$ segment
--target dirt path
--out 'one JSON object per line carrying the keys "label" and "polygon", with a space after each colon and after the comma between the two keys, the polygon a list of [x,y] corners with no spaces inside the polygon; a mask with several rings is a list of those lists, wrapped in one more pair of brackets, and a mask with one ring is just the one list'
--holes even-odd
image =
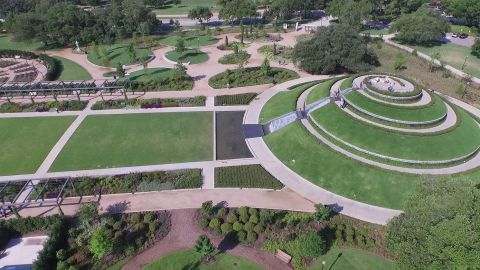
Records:
{"label": "dirt path", "polygon": [[[203,232],[196,223],[196,209],[187,209],[185,210],[175,210],[171,211],[171,230],[166,237],[151,247],[131,259],[123,266],[122,270],[133,270],[140,269],[145,265],[150,263],[158,259],[164,255],[179,250],[192,248],[198,238]],[[227,252],[235,255],[244,257],[261,265],[268,270],[284,270],[292,269],[277,259],[271,254],[244,246],[238,245],[227,251]],[[223,238],[212,238],[213,243],[218,246],[222,239]]]}

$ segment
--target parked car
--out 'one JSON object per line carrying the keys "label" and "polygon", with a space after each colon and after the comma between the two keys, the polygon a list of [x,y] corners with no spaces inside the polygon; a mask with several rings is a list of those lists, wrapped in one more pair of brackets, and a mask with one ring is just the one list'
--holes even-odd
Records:
{"label": "parked car", "polygon": [[460,35],[459,34],[455,32],[452,34],[452,38],[456,38]]}
{"label": "parked car", "polygon": [[469,35],[465,33],[461,33],[459,36],[460,39],[466,39],[468,36]]}

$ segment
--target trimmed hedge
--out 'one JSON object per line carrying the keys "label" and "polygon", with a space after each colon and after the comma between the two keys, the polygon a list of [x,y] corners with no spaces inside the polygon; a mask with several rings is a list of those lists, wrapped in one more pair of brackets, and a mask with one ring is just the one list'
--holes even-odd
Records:
{"label": "trimmed hedge", "polygon": [[270,73],[266,74],[260,67],[250,67],[239,70],[240,69],[232,70],[227,70],[214,76],[209,79],[209,85],[213,88],[217,89],[230,87],[234,88],[235,87],[251,86],[271,83],[275,84],[280,83],[294,79],[299,78],[299,75],[294,71],[288,69],[272,67]]}
{"label": "trimmed hedge", "polygon": [[73,100],[75,101],[55,101],[23,104],[19,103],[5,103],[0,106],[0,113],[6,113],[27,112],[47,112],[51,110],[56,108],[61,111],[79,111],[84,110],[88,103],[87,101],[79,101]]}
{"label": "trimmed hedge", "polygon": [[215,187],[229,187],[252,188],[280,189],[281,189],[285,186],[275,178],[269,173],[260,165],[256,164],[256,165],[235,166],[225,167],[221,167],[215,168]]}
{"label": "trimmed hedge", "polygon": [[150,99],[138,99],[120,100],[116,100],[98,101],[92,106],[92,110],[97,110],[120,109],[130,107],[138,107],[144,109],[155,108],[178,107],[192,107],[205,106],[206,96],[197,96],[192,98],[185,98],[163,99],[158,98]]}
{"label": "trimmed hedge", "polygon": [[34,53],[26,51],[16,50],[0,50],[0,58],[15,58],[15,56],[19,56],[24,59],[36,59],[40,60],[47,69],[47,73],[45,75],[45,80],[50,81],[56,80],[60,76],[61,68],[55,59],[47,55],[43,54],[38,55]]}
{"label": "trimmed hedge", "polygon": [[215,105],[218,106],[240,105],[248,105],[257,95],[257,93],[244,93],[246,94],[226,95],[216,96],[215,99]]}

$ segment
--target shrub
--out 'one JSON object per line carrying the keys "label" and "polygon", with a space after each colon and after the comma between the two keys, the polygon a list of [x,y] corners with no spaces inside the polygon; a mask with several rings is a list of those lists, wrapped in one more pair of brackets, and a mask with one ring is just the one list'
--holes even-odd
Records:
{"label": "shrub", "polygon": [[249,223],[250,222],[254,224],[257,224],[259,221],[259,219],[257,215],[251,215],[249,219]]}
{"label": "shrub", "polygon": [[113,239],[107,235],[106,229],[104,227],[100,227],[93,232],[89,242],[89,249],[93,254],[96,258],[101,258],[104,256],[113,249]]}
{"label": "shrub", "polygon": [[220,227],[217,227],[213,229],[212,232],[214,235],[218,236],[222,234],[222,231]]}
{"label": "shrub", "polygon": [[238,232],[243,230],[244,226],[242,223],[237,221],[238,222],[233,223],[233,230],[234,230]]}
{"label": "shrub", "polygon": [[217,218],[213,218],[209,223],[209,227],[212,229],[218,228],[219,227],[221,223],[219,219]]}
{"label": "shrub", "polygon": [[371,238],[368,238],[366,243],[367,247],[372,248],[374,248],[376,245],[375,240]]}
{"label": "shrub", "polygon": [[212,215],[213,213],[213,202],[211,201],[207,201],[203,203],[202,204],[201,209],[202,213],[204,213],[206,215]]}
{"label": "shrub", "polygon": [[272,68],[270,75],[266,75],[261,71],[260,67],[249,67],[247,68],[237,69],[232,71],[228,70],[213,76],[209,80],[209,85],[215,89],[224,88],[228,86],[233,87],[237,87],[250,86],[271,83],[281,83],[290,80],[298,78],[298,74],[294,71],[288,69],[280,68]]}
{"label": "shrub", "polygon": [[247,93],[243,94],[229,95],[224,95],[216,96],[215,99],[215,105],[218,106],[239,105],[246,105],[250,103],[257,95],[256,93]]}
{"label": "shrub", "polygon": [[257,239],[257,235],[256,233],[252,231],[248,231],[247,234],[247,241],[250,243],[252,243],[256,241]]}
{"label": "shrub", "polygon": [[312,215],[310,214],[298,212],[289,212],[284,216],[283,221],[287,223],[287,225],[296,225],[302,223],[306,223],[312,220]]}
{"label": "shrub", "polygon": [[353,235],[347,235],[345,240],[346,240],[347,243],[353,243],[354,239]]}
{"label": "shrub", "polygon": [[198,222],[201,228],[204,229],[208,227],[209,225],[209,221],[205,216],[204,218],[203,216],[199,218]]}
{"label": "shrub", "polygon": [[239,231],[237,234],[237,238],[239,242],[245,242],[247,238],[247,233],[244,231]]}
{"label": "shrub", "polygon": [[146,213],[144,216],[143,221],[149,223],[153,221],[154,219],[154,215],[151,213]]}
{"label": "shrub", "polygon": [[227,216],[226,218],[227,222],[232,223],[232,224],[237,222],[238,220],[238,218],[234,211],[230,211]]}
{"label": "shrub", "polygon": [[332,210],[328,207],[321,204],[316,204],[315,206],[315,210],[316,210],[313,216],[313,219],[318,222],[324,222],[329,220],[332,215]]}
{"label": "shrub", "polygon": [[239,215],[244,216],[248,215],[248,207],[243,207],[245,206],[238,208],[238,211]]}
{"label": "shrub", "polygon": [[260,224],[258,224],[254,226],[253,231],[259,234],[265,231],[265,227]]}
{"label": "shrub", "polygon": [[67,259],[67,254],[65,250],[66,249],[61,249],[56,252],[56,257],[59,261],[63,261]]}
{"label": "shrub", "polygon": [[347,236],[351,236],[353,237],[355,233],[355,231],[353,227],[349,226],[347,226],[345,232]]}
{"label": "shrub", "polygon": [[232,225],[228,223],[225,223],[221,225],[221,229],[223,234],[227,234],[231,232],[233,230]]}
{"label": "shrub", "polygon": [[247,222],[246,224],[245,222],[244,229],[245,230],[248,232],[253,231],[254,225],[252,222]]}
{"label": "shrub", "polygon": [[220,218],[225,216],[227,213],[227,209],[225,208],[222,208],[218,209],[216,216]]}
{"label": "shrub", "polygon": [[261,211],[260,209],[259,216],[260,222],[264,224],[269,224],[273,223],[275,214],[271,211],[262,209]]}
{"label": "shrub", "polygon": [[258,215],[258,210],[254,208],[249,208],[248,213],[251,215]]}
{"label": "shrub", "polygon": [[[45,219],[51,222],[55,222],[53,224],[49,224],[51,231],[49,235],[49,238],[43,247],[32,266],[31,270],[39,270],[55,268],[57,261],[56,255],[56,251],[63,248],[66,248],[67,244],[66,240],[68,235],[68,226],[67,228],[66,220],[61,217],[57,217],[56,221],[52,221],[53,219],[41,217],[42,218],[35,218],[32,220],[37,220],[42,223],[41,219]],[[10,223],[16,223],[14,220]]]}
{"label": "shrub", "polygon": [[302,255],[303,256],[311,258],[315,258],[322,254],[324,252],[325,246],[325,241],[320,237],[318,233],[314,232],[309,232],[299,236],[298,240],[299,250]]}
{"label": "shrub", "polygon": [[356,240],[356,244],[359,245],[357,246],[361,248],[365,247],[366,243],[365,240],[365,236],[363,235],[357,235]]}
{"label": "shrub", "polygon": [[142,215],[139,213],[134,213],[132,214],[131,214],[130,218],[130,222],[134,224],[141,222],[142,218]]}

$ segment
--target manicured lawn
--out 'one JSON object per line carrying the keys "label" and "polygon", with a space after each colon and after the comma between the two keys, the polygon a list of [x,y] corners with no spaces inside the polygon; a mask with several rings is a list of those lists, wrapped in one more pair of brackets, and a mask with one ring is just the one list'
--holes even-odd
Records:
{"label": "manicured lawn", "polygon": [[390,106],[373,100],[357,92],[350,92],[345,98],[357,106],[374,114],[392,119],[407,121],[413,121],[418,122],[438,119],[444,116],[447,111],[446,106],[442,99],[435,95],[430,96],[435,100],[430,106],[417,108],[409,107]]}
{"label": "manicured lawn", "polygon": [[214,262],[208,264],[208,265],[200,263],[201,258],[199,254],[193,250],[185,250],[183,251],[178,251],[167,255],[154,262],[143,267],[142,270],[177,270],[186,269],[209,270],[257,270],[264,269],[255,263],[241,257],[231,255],[226,253],[217,255]]}
{"label": "manicured lawn", "polygon": [[351,76],[347,78],[341,83],[340,88],[341,90],[345,90],[352,87],[353,85],[353,80],[357,77],[355,76]]}
{"label": "manicured lawn", "polygon": [[332,79],[321,83],[318,85],[313,89],[312,90],[307,97],[306,103],[309,104],[313,103],[317,101],[325,98],[329,96],[332,85],[334,84],[336,80]]}
{"label": "manicured lawn", "polygon": [[[143,59],[147,58],[153,54],[151,50],[146,48],[137,47],[135,48],[136,54],[136,61],[133,60],[127,51],[128,44],[114,44],[106,48],[107,51],[108,63],[110,67],[117,67],[118,63],[125,65],[129,65],[136,64],[142,62],[137,59]],[[96,50],[93,49],[88,52],[88,60],[93,63],[100,66],[105,66],[104,59],[99,55],[101,52],[101,48],[99,54],[97,54]]]}
{"label": "manicured lawn", "polygon": [[78,64],[68,59],[60,57],[53,57],[61,63],[62,67],[62,71],[60,77],[57,79],[60,80],[66,81],[73,80],[88,80],[92,79],[91,75],[88,72],[88,71]]}
{"label": "manicured lawn", "polygon": [[165,2],[169,3],[164,7],[160,9],[156,9],[152,11],[157,14],[188,14],[188,12],[192,7],[197,6],[205,6],[210,7],[213,11],[218,10],[217,6],[216,5],[218,1],[216,0],[182,0],[180,5],[172,5],[170,0]]}
{"label": "manicured lawn", "polygon": [[333,248],[324,255],[318,258],[313,266],[308,269],[313,270],[322,270],[322,261],[326,262],[324,269],[341,270],[385,270],[394,269],[394,263],[383,258],[377,256],[373,254],[368,253],[364,251],[351,249],[347,248]]}
{"label": "manicured lawn", "polygon": [[471,28],[467,26],[461,25],[455,25],[451,24],[451,32],[467,33],[468,34],[471,36],[478,36],[478,31],[475,31]]}
{"label": "manicured lawn", "polygon": [[207,54],[199,50],[195,49],[190,49],[182,52],[178,52],[174,50],[167,53],[166,56],[169,60],[176,62],[178,62],[194,64],[202,63],[208,61],[209,58]]}
{"label": "manicured lawn", "polygon": [[227,187],[250,188],[283,189],[283,184],[274,177],[260,165],[246,165],[244,166],[239,166],[221,167],[215,168],[215,187]]}
{"label": "manicured lawn", "polygon": [[451,43],[447,43],[439,46],[428,47],[418,46],[409,46],[432,57],[437,51],[441,56],[440,60],[458,69],[462,69],[463,64],[465,61],[466,57],[468,57],[464,68],[464,72],[468,73],[476,77],[480,77],[480,58],[471,55],[471,48]]}
{"label": "manicured lawn", "polygon": [[21,118],[6,118],[0,119],[0,175],[10,175],[34,173],[38,168],[46,157],[55,144],[72,122],[74,121],[75,117],[71,116],[65,117],[43,117]]}
{"label": "manicured lawn", "polygon": [[[216,44],[218,41],[215,37],[207,35],[202,35],[200,36],[189,36],[183,37],[184,41],[186,47],[191,48],[196,48],[199,46],[206,46]],[[160,40],[160,43],[170,46],[176,46],[177,40],[177,39],[181,38],[183,38],[178,36],[174,35]]]}
{"label": "manicured lawn", "polygon": [[50,170],[60,171],[146,165],[200,161],[204,161],[213,159],[212,112],[195,112],[193,113],[159,113],[88,116],[77,130],[56,159]]}
{"label": "manicured lawn", "polygon": [[292,88],[286,91],[282,91],[277,93],[270,99],[267,102],[263,107],[260,116],[259,123],[265,123],[277,117],[281,116],[285,114],[293,111],[296,109],[297,101],[300,95],[309,88],[313,86],[319,82],[311,82],[309,83],[300,85]]}
{"label": "manicured lawn", "polygon": [[461,122],[458,127],[446,133],[435,135],[426,135],[422,136],[402,134],[393,132],[372,126],[355,119],[350,116],[334,104],[329,104],[311,113],[312,117],[329,132],[343,140],[361,148],[377,153],[393,157],[414,160],[447,160],[466,155],[476,150],[480,143],[480,130],[475,120],[463,111],[459,111]]}
{"label": "manicured lawn", "polygon": [[130,75],[126,76],[128,78],[135,81],[148,81],[153,80],[157,78],[166,78],[172,76],[174,72],[174,69],[164,68],[147,68],[130,73]]}
{"label": "manicured lawn", "polygon": [[0,49],[12,49],[17,50],[32,51],[39,50],[43,47],[41,43],[36,41],[30,42],[14,42],[10,39],[12,39],[12,35],[0,35]]}
{"label": "manicured lawn", "polygon": [[262,71],[260,67],[249,67],[241,70],[237,69],[233,70],[229,70],[215,75],[210,78],[208,84],[213,88],[217,89],[231,87],[231,88],[267,84],[273,83],[276,84],[281,83],[298,78],[299,76],[295,71],[283,68],[272,67],[270,73],[266,74]]}

